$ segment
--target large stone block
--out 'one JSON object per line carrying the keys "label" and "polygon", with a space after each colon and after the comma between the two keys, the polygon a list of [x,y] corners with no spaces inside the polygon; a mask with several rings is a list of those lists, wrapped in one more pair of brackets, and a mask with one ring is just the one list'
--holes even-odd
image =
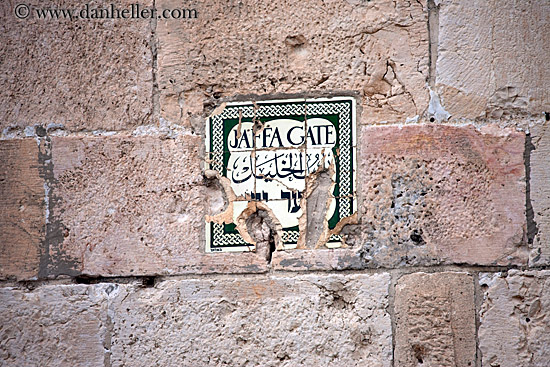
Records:
{"label": "large stone block", "polygon": [[418,273],[402,276],[397,282],[395,294],[395,365],[400,367],[415,366],[441,367],[446,366],[467,367],[476,365],[476,342],[474,292],[474,284],[473,277],[466,273],[445,272],[432,274]]}
{"label": "large stone block", "polygon": [[523,158],[525,135],[510,129],[484,128],[479,131],[472,126],[458,127],[430,125],[399,127],[363,127],[362,134],[358,174],[360,185],[359,206],[360,226],[349,228],[348,242],[357,248],[358,254],[366,263],[376,266],[396,266],[412,264],[455,263],[484,264],[525,264],[529,255],[524,233],[526,224],[525,211],[525,171]]}
{"label": "large stone block", "polygon": [[531,254],[530,263],[533,266],[550,264],[550,122],[536,125],[530,128],[531,138],[529,149],[533,149],[530,152],[530,162],[529,166],[530,172],[530,188],[529,197],[532,208],[532,218],[528,213],[529,219],[534,221],[529,223],[532,231],[530,238],[533,242],[533,250]]}
{"label": "large stone block", "polygon": [[[154,137],[132,137],[74,138],[65,137],[53,138],[52,145],[54,208],[51,220],[60,227],[56,258],[61,253],[73,263],[73,269],[84,274],[112,276],[123,275],[170,274],[196,272],[250,272],[265,271],[267,263],[265,258],[254,253],[238,254],[204,254],[204,222],[211,191],[206,187],[201,171],[200,151],[203,143],[201,136],[191,135],[181,135],[173,139],[162,139]],[[62,269],[52,269],[49,273],[58,274]]]}
{"label": "large stone block", "polygon": [[[124,129],[137,125],[150,122],[153,109],[153,79],[152,28],[149,19],[52,19],[38,19],[35,9],[73,9],[78,12],[86,8],[84,3],[75,0],[44,3],[37,1],[27,4],[32,8],[28,19],[18,19],[13,12],[20,1],[10,0],[0,3],[0,54],[6,55],[0,59],[0,82],[7,87],[0,89],[0,129],[50,123],[63,124],[68,130],[92,130],[96,129],[115,130]],[[111,3],[107,1],[96,1],[89,4],[89,9],[110,8]],[[123,9],[138,1],[125,0],[114,5],[117,9]],[[142,7],[151,7],[154,1],[144,0],[139,2]]]}
{"label": "large stone block", "polygon": [[153,366],[318,366],[391,366],[392,352],[391,321],[387,309],[390,277],[387,273],[375,275],[328,276],[308,275],[299,277],[249,277],[236,279],[172,280],[159,283],[153,288],[129,288],[119,293],[113,305],[112,365]]}
{"label": "large stone block", "polygon": [[38,144],[33,138],[23,140],[0,140],[0,278],[13,277],[20,279],[38,277],[41,253],[40,246],[45,237],[46,215],[44,182],[41,177]]}
{"label": "large stone block", "polygon": [[[197,128],[202,128],[202,119],[197,117],[205,113],[204,106],[213,107],[221,99],[250,94],[305,93],[319,95],[326,91],[357,91],[362,95],[363,123],[386,121],[401,121],[422,113],[428,104],[428,93],[425,87],[428,71],[428,47],[427,10],[425,1],[410,2],[380,1],[311,1],[287,0],[280,2],[266,1],[233,1],[211,0],[196,5],[198,17],[182,21],[158,20],[157,31],[159,41],[158,62],[161,115],[170,121],[185,124],[191,123]],[[174,0],[157,1],[157,7],[170,8],[181,6],[181,2]]]}
{"label": "large stone block", "polygon": [[550,77],[547,68],[550,51],[547,46],[550,42],[550,32],[544,31],[550,27],[550,3],[546,1],[494,1],[474,0],[462,1],[438,0],[439,17],[438,41],[436,88],[441,96],[445,109],[455,118],[468,118],[483,117],[498,118],[509,115],[526,114],[539,114],[550,109],[550,95],[549,91]]}
{"label": "large stone block", "polygon": [[33,291],[4,288],[0,289],[0,341],[0,364],[7,366],[80,366],[99,367],[110,366],[110,347],[108,334],[110,330],[110,321],[107,315],[107,298],[117,287],[113,285],[86,286],[82,285],[54,285],[41,287]]}
{"label": "large stone block", "polygon": [[483,366],[517,367],[515,366],[546,367],[550,359],[550,271],[530,271],[524,272],[512,270],[507,273],[481,274],[479,282],[483,292],[483,299],[480,311],[479,342]]}

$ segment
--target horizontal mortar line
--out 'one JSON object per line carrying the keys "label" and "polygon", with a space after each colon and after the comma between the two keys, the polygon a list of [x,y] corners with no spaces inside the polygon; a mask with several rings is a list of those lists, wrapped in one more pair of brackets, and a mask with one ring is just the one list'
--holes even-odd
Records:
{"label": "horizontal mortar line", "polygon": [[[515,119],[528,120],[529,123],[536,123],[544,120],[544,116],[526,115],[518,114],[520,115],[511,115],[509,120],[479,118],[475,119],[461,118],[453,119],[449,122],[433,123],[426,118],[419,116],[419,121],[408,123],[405,122],[369,123],[364,124],[359,122],[357,127],[364,127],[375,126],[379,127],[388,126],[402,126],[419,126],[428,125],[449,126],[462,127],[472,125],[478,129],[488,124],[493,124],[498,125],[510,123]],[[151,124],[147,125],[138,125],[134,129],[110,130],[96,129],[98,130],[82,130],[76,131],[59,128],[52,128],[53,133],[49,133],[44,137],[98,137],[121,136],[131,136],[137,138],[143,136],[161,136],[166,135],[166,132],[159,131],[151,132],[136,132],[137,129],[142,128],[161,129],[157,124]],[[204,136],[204,134],[196,132],[186,126],[173,123],[170,123],[166,128],[177,136],[189,133],[189,135]],[[1,136],[0,140],[8,140],[32,138],[40,138],[38,135],[34,134],[30,136]],[[28,127],[43,126],[38,124],[21,127],[13,127],[12,131],[16,131],[20,134],[24,134],[24,129]],[[518,127],[514,125],[504,126],[505,127]],[[208,117],[202,117],[205,121]]]}
{"label": "horizontal mortar line", "polygon": [[18,133],[10,133],[11,136],[7,135],[0,137],[0,140],[8,140],[45,138],[60,137],[87,137],[106,138],[114,136],[121,136],[137,138],[145,136],[157,137],[161,136],[165,138],[167,134],[173,133],[174,137],[186,135],[205,137],[205,135],[192,130],[182,125],[171,125],[173,128],[167,128],[167,131],[160,131],[160,128],[154,125],[142,125],[138,127],[150,128],[157,131],[149,132],[136,132],[136,130],[118,130],[114,131],[108,130],[92,130],[70,131],[62,129],[55,129],[52,133],[48,133],[44,136],[40,136],[36,134],[30,135],[28,136],[24,135],[24,129],[13,129]]}
{"label": "horizontal mortar line", "polygon": [[[422,126],[461,127],[473,126],[478,130],[488,125],[496,125],[503,129],[506,128],[513,128],[520,131],[523,131],[523,129],[510,121],[504,120],[481,120],[460,118],[449,122],[443,121],[439,123],[435,122],[431,122],[425,118],[421,118],[418,122],[412,122],[408,123],[404,122],[390,122],[384,123],[380,122],[370,123],[359,123],[357,127],[399,127]],[[517,117],[517,119],[524,121],[529,125],[543,122],[543,118],[524,118]]]}
{"label": "horizontal mortar line", "polygon": [[298,274],[302,275],[314,273],[319,275],[324,274],[373,274],[390,273],[400,275],[421,272],[429,273],[448,272],[489,273],[507,272],[511,270],[526,271],[537,271],[550,270],[550,264],[535,267],[511,265],[497,266],[489,265],[449,264],[425,266],[392,267],[394,268],[387,267],[358,269],[349,269],[337,270],[333,269],[299,270],[275,269],[270,269],[269,274],[276,275]]}
{"label": "horizontal mortar line", "polygon": [[173,275],[116,276],[102,277],[75,277],[59,279],[21,280],[0,280],[0,287],[10,287],[35,289],[43,286],[54,285],[79,285],[112,284],[142,285],[145,281],[153,279],[156,285],[165,281],[176,280],[226,280],[249,279],[255,280],[270,279],[274,277],[300,278],[305,275],[329,276],[336,275],[361,275],[392,274],[398,276],[422,272],[433,274],[445,272],[467,272],[473,274],[507,272],[511,270],[528,271],[539,271],[550,270],[550,265],[534,267],[498,266],[443,265],[427,267],[421,266],[402,268],[384,268],[357,270],[316,270],[312,271],[268,270],[264,272],[254,273],[216,273],[202,274],[196,273]]}

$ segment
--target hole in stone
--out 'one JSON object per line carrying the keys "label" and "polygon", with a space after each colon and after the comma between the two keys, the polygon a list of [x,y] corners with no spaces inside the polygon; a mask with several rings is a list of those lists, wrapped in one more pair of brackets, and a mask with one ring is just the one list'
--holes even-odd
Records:
{"label": "hole in stone", "polygon": [[528,316],[525,320],[527,321],[525,322],[530,322],[531,321],[529,317]]}
{"label": "hole in stone", "polygon": [[545,113],[545,117],[546,121],[550,121],[550,112],[545,112],[544,115]]}
{"label": "hole in stone", "polygon": [[425,353],[424,348],[421,346],[417,345],[413,345],[412,347],[414,355],[418,362],[418,364],[423,364],[423,356]]}
{"label": "hole in stone", "polygon": [[424,241],[422,236],[423,232],[422,229],[417,229],[413,230],[410,236],[411,241],[413,241],[416,245],[420,245],[424,244]]}
{"label": "hole in stone", "polygon": [[156,286],[155,285],[155,277],[151,276],[149,277],[143,277],[142,282],[142,284],[143,286],[148,288]]}
{"label": "hole in stone", "polygon": [[434,116],[433,118],[432,116],[430,119],[430,122],[434,122],[435,120]]}
{"label": "hole in stone", "polygon": [[40,137],[42,137],[46,136],[47,133],[45,128],[42,126],[39,125],[35,127],[36,134]]}

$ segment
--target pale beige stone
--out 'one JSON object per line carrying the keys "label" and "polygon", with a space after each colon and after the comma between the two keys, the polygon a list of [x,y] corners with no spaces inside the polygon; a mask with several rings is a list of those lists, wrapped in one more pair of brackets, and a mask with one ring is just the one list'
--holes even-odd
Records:
{"label": "pale beige stone", "polygon": [[[84,9],[86,4],[81,1],[25,2],[9,0],[0,3],[0,61],[0,126],[0,130],[10,126],[19,127],[36,124],[62,124],[68,130],[119,130],[150,122],[153,111],[153,79],[152,28],[150,19],[81,19],[77,20],[61,19],[37,19],[32,12],[28,19],[20,20],[15,17],[14,11],[16,4],[28,4],[33,8]],[[135,2],[144,7],[152,7],[152,0],[125,0],[114,3],[104,0],[88,3],[90,9],[107,8],[112,4],[122,10]]]}
{"label": "pale beige stone", "polygon": [[[352,91],[362,95],[362,122],[399,121],[422,114],[428,103],[428,92],[425,87],[428,71],[428,44],[427,9],[425,1],[407,2],[385,0],[373,2],[351,0],[347,1],[250,1],[232,2],[211,0],[193,4],[199,17],[183,21],[159,20],[157,26],[158,41],[158,63],[161,116],[174,122],[195,126],[193,117],[205,113],[220,104],[220,99],[231,99],[238,95],[259,95],[283,93],[306,93],[317,96],[325,92]],[[181,1],[163,0],[156,3],[159,8],[181,7]]]}
{"label": "pale beige stone", "polygon": [[515,367],[519,366],[546,367],[550,359],[550,323],[549,319],[550,305],[550,271],[523,271],[512,270],[507,273],[481,274],[479,282],[483,293],[483,299],[480,311],[479,344],[483,366]]}
{"label": "pale beige stone", "polygon": [[266,258],[254,253],[236,254],[204,254],[204,225],[208,202],[204,179],[201,170],[200,152],[203,142],[200,136],[188,134],[171,139],[163,139],[156,137],[124,137],[79,138],[61,137],[53,139],[52,157],[56,182],[53,188],[53,193],[57,199],[55,216],[51,220],[65,228],[65,237],[59,246],[61,254],[73,260],[76,271],[86,274],[101,275],[128,275],[224,272],[251,272],[266,271]]}
{"label": "pale beige stone", "polygon": [[532,149],[530,155],[530,199],[534,214],[532,226],[536,226],[536,234],[533,239],[533,249],[530,260],[530,265],[545,265],[550,264],[550,124],[547,120],[546,122],[530,127]]}
{"label": "pale beige stone", "polygon": [[276,270],[307,271],[322,271],[345,270],[354,270],[363,269],[367,266],[354,248],[339,248],[337,249],[294,250],[284,251],[276,251],[272,254],[271,265],[272,269]]}
{"label": "pale beige stone", "polygon": [[0,278],[13,277],[20,279],[32,278],[38,276],[40,261],[40,250],[41,244],[45,237],[45,221],[46,215],[44,181],[40,176],[39,167],[39,151],[37,142],[33,139],[25,139],[23,140],[0,140]]}
{"label": "pale beige stone", "polygon": [[466,273],[445,272],[432,274],[418,273],[402,276],[397,283],[395,293],[395,366],[404,367],[410,366],[443,367],[462,367],[475,366],[476,347],[474,295],[474,284],[473,277]]}
{"label": "pale beige stone", "polygon": [[461,1],[442,0],[437,1],[439,14],[439,29],[433,36],[438,38],[438,50],[436,72],[436,89],[440,94],[445,109],[455,118],[467,118],[486,117],[497,118],[522,114],[533,114],[537,115],[550,108],[550,74],[547,67],[550,51],[547,46],[550,42],[550,4],[546,1],[496,1],[474,0]]}
{"label": "pale beige stone", "polygon": [[153,288],[126,288],[118,294],[111,311],[113,321],[112,366],[160,366],[356,366],[388,367],[392,365],[391,323],[388,308],[389,274],[369,275],[305,275],[298,278],[282,277],[250,277],[234,279],[170,280],[158,284]]}
{"label": "pale beige stone", "polygon": [[108,335],[110,327],[110,321],[107,315],[107,297],[116,291],[117,285],[99,285],[95,286],[75,285],[53,285],[41,287],[33,291],[10,288],[0,288],[0,364],[4,366],[49,366],[53,367],[78,366],[99,367],[110,366],[110,347]]}
{"label": "pale beige stone", "polygon": [[529,252],[524,237],[526,223],[525,212],[525,170],[523,158],[525,141],[524,133],[512,130],[487,127],[478,132],[473,126],[458,127],[435,125],[398,127],[362,127],[358,169],[360,226],[349,226],[346,242],[358,250],[357,256],[372,266],[394,266],[442,263],[497,264],[526,264]]}

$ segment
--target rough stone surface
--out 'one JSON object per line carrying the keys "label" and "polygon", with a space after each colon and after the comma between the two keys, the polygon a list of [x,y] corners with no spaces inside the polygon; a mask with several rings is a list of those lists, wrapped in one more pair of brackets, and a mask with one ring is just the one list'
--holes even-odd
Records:
{"label": "rough stone surface", "polygon": [[306,275],[299,278],[277,277],[255,277],[230,280],[225,279],[165,281],[152,288],[132,289],[119,293],[113,310],[112,366],[294,366],[391,366],[392,353],[391,324],[388,312],[388,290],[390,278],[388,274],[373,275],[329,276]]}
{"label": "rough stone surface", "polygon": [[479,342],[483,366],[515,367],[517,366],[546,367],[550,358],[550,271],[530,271],[524,272],[512,270],[507,274],[482,274],[479,281],[481,288],[484,292],[480,313]]}
{"label": "rough stone surface", "polygon": [[39,167],[39,152],[37,143],[33,138],[23,140],[0,140],[0,278],[13,277],[20,279],[37,277],[40,263],[40,246],[44,237],[46,212],[44,183],[40,176]]}
{"label": "rough stone surface", "polygon": [[547,67],[550,51],[547,46],[550,42],[550,3],[546,1],[527,1],[519,2],[514,0],[500,1],[471,0],[463,1],[441,0],[436,2],[439,6],[439,22],[436,88],[442,99],[445,109],[455,118],[493,117],[498,118],[521,114],[539,114],[550,109],[550,74]]}
{"label": "rough stone surface", "polygon": [[81,285],[63,286],[56,285],[42,287],[33,291],[20,290],[12,288],[0,288],[0,364],[4,366],[79,366],[100,367],[109,366],[109,344],[105,343],[110,323],[107,314],[107,296],[116,287],[112,285],[90,286]]}
{"label": "rough stone surface", "polygon": [[479,131],[470,126],[460,127],[432,125],[402,127],[363,127],[359,157],[358,181],[360,185],[359,205],[360,225],[347,227],[344,232],[347,244],[356,249],[356,256],[370,266],[394,266],[443,263],[494,264],[526,264],[529,253],[524,234],[526,224],[525,211],[525,169],[523,159],[525,135],[510,129],[484,128]]}
{"label": "rough stone surface", "polygon": [[206,192],[199,154],[202,144],[202,137],[188,134],[172,139],[161,139],[152,137],[54,138],[52,144],[55,184],[53,188],[56,205],[53,221],[59,223],[63,228],[64,238],[59,246],[60,252],[72,260],[74,269],[86,274],[101,275],[122,275],[167,274],[197,272],[230,272],[237,271],[254,272],[266,270],[266,259],[253,253],[243,254],[204,254],[204,217],[207,212],[205,196]]}
{"label": "rough stone surface", "polygon": [[531,224],[532,231],[535,231],[533,238],[533,249],[530,259],[530,265],[550,265],[550,122],[546,121],[545,123],[530,128],[532,149],[530,153],[530,193],[529,197],[533,210],[533,216]]}
{"label": "rough stone surface", "polygon": [[474,284],[473,278],[470,274],[464,273],[445,272],[432,274],[418,273],[402,276],[397,282],[395,294],[395,365],[400,367],[413,366],[441,367],[446,366],[466,367],[475,365],[476,352],[475,329]]}
{"label": "rough stone surface", "polygon": [[350,248],[340,248],[336,249],[295,250],[287,251],[275,251],[272,255],[271,267],[275,270],[298,271],[322,271],[345,270],[360,270],[366,267],[365,263],[358,255],[356,249]]}
{"label": "rough stone surface", "polygon": [[[152,31],[150,20],[124,19],[73,20],[65,19],[38,19],[32,16],[24,20],[18,20],[14,14],[14,7],[22,2],[10,0],[0,3],[0,55],[0,83],[7,87],[0,89],[0,131],[8,127],[19,128],[29,125],[57,123],[70,130],[93,130],[97,129],[116,130],[151,122],[153,99],[152,53],[151,49]],[[29,4],[34,7],[56,7],[67,9],[83,9],[85,4],[80,1],[54,1],[47,4],[36,1]],[[107,8],[112,3],[107,1],[94,1],[89,8]],[[138,1],[125,0],[114,5],[121,9]],[[139,1],[143,7],[153,5],[151,0]]]}
{"label": "rough stone surface", "polygon": [[[312,1],[286,0],[281,2],[265,1],[232,1],[213,0],[197,4],[198,18],[181,21],[159,20],[157,28],[159,42],[158,61],[161,116],[173,122],[192,125],[199,129],[203,124],[201,113],[219,103],[219,99],[230,98],[236,95],[290,93],[318,93],[341,90],[361,92],[364,123],[387,121],[403,121],[407,118],[422,114],[428,103],[428,92],[425,85],[428,74],[428,44],[427,11],[425,1],[399,2],[386,0],[373,2],[352,0],[346,1]],[[157,6],[166,8],[179,6],[181,2],[174,0],[157,1]]]}

